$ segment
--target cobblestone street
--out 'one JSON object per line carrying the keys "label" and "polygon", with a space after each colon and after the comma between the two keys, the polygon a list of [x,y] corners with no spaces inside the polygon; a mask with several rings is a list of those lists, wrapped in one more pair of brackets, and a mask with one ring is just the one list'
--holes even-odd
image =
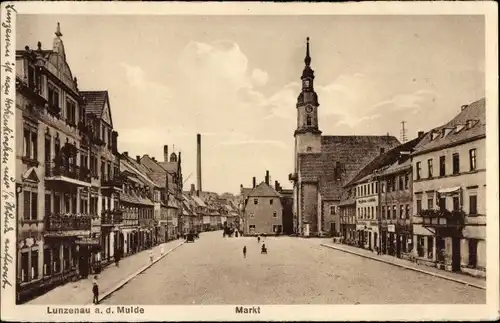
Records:
{"label": "cobblestone street", "polygon": [[[317,241],[286,237],[268,237],[263,241],[268,248],[268,255],[260,255],[260,247],[255,237],[223,238],[221,231],[203,233],[195,243],[187,243],[132,280],[121,289],[111,295],[103,304],[140,304],[144,305],[167,304],[179,305],[186,304],[345,304],[423,304],[427,303],[456,304],[484,303],[486,299],[485,291],[450,281],[320,246],[321,239]],[[247,245],[247,257],[243,259],[242,248]]]}

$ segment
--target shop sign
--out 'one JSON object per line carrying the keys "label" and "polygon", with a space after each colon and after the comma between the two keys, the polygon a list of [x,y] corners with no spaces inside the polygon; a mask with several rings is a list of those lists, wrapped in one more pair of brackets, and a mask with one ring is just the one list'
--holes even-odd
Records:
{"label": "shop sign", "polygon": [[390,224],[386,227],[388,228],[388,232],[395,232],[395,226],[394,224]]}
{"label": "shop sign", "polygon": [[356,230],[364,230],[366,226],[361,224],[357,224],[356,226]]}
{"label": "shop sign", "polygon": [[366,199],[358,199],[358,203],[363,204],[363,203],[376,202],[376,198],[374,197]]}

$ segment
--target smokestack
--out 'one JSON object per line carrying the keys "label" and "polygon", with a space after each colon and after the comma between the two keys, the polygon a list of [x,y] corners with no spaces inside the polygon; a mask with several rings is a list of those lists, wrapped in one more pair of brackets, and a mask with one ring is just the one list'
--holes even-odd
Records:
{"label": "smokestack", "polygon": [[256,186],[256,177],[253,177],[253,188],[257,187]]}
{"label": "smokestack", "polygon": [[269,172],[270,171],[266,170],[265,182],[268,186],[269,184]]}
{"label": "smokestack", "polygon": [[168,162],[168,145],[164,145],[164,162]]}
{"label": "smokestack", "polygon": [[136,157],[136,162],[139,163],[140,163],[140,157],[138,154]]}
{"label": "smokestack", "polygon": [[419,131],[418,134],[418,138],[422,137],[424,135],[424,131]]}
{"label": "smokestack", "polygon": [[202,186],[201,159],[201,134],[197,134],[197,188],[200,193],[202,190]]}
{"label": "smokestack", "polygon": [[278,181],[275,181],[275,190],[278,191],[279,189],[279,185]]}

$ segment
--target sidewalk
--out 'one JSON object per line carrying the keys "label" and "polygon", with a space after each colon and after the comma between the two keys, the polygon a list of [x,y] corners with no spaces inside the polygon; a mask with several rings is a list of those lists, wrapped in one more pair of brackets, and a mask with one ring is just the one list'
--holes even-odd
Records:
{"label": "sidewalk", "polygon": [[454,273],[423,265],[418,265],[407,260],[387,255],[378,255],[371,251],[342,244],[334,244],[330,243],[321,243],[322,246],[341,251],[357,255],[363,257],[411,270],[452,281],[486,290],[486,281],[485,279]]}
{"label": "sidewalk", "polygon": [[[164,250],[164,255],[160,257],[160,250],[161,244],[153,248],[154,259],[153,264],[150,263],[148,249],[124,258],[120,262],[117,268],[114,263],[105,268],[98,276],[99,288],[99,299],[101,300],[122,286],[131,279],[164,257],[172,251],[183,244],[185,240],[174,240],[163,244]],[[92,285],[93,275],[89,275],[87,279],[83,279],[60,286],[24,304],[31,305],[45,305],[49,304],[66,305],[83,305],[92,303]]]}

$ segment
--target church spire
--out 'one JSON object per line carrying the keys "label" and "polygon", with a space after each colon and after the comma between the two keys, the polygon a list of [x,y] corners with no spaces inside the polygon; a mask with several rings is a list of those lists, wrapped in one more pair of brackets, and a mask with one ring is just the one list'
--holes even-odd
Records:
{"label": "church spire", "polygon": [[309,67],[311,62],[310,52],[309,43],[309,37],[306,38],[307,43],[306,52],[306,56],[304,60],[305,63],[307,67]]}
{"label": "church spire", "polygon": [[60,37],[64,35],[62,34],[60,28],[60,24],[61,23],[57,22],[57,26],[55,34],[57,37]]}

